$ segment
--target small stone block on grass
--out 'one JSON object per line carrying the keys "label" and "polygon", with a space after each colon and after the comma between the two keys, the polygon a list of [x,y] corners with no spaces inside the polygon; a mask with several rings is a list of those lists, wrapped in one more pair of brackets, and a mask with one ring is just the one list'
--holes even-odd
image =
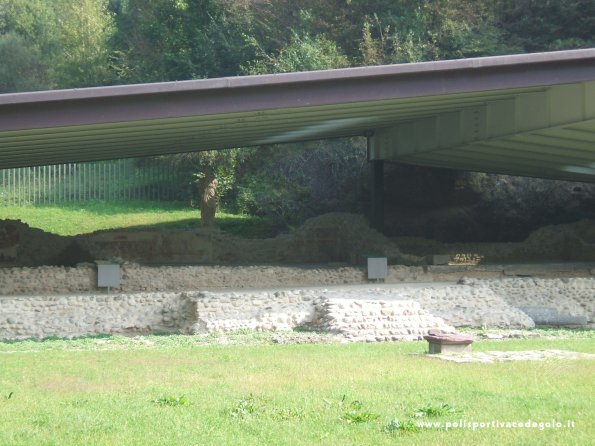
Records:
{"label": "small stone block on grass", "polygon": [[429,345],[428,354],[439,354],[443,353],[447,354],[458,353],[467,353],[471,351],[471,345],[473,342],[473,336],[459,333],[446,333],[440,330],[431,330],[423,338],[428,341]]}

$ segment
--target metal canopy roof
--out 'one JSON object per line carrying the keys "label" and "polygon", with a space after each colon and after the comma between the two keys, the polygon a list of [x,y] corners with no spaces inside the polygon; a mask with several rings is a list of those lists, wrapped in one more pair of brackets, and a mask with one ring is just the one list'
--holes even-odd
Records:
{"label": "metal canopy roof", "polygon": [[0,168],[54,164],[248,146],[370,134],[370,158],[393,160],[413,164],[546,177],[595,181],[595,49],[580,50],[335,70],[135,85],[9,94],[0,95]]}

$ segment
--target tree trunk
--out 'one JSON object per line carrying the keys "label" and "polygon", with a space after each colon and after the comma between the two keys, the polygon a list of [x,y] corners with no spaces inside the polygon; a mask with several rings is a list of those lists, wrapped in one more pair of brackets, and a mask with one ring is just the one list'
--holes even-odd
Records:
{"label": "tree trunk", "polygon": [[215,227],[215,217],[217,206],[216,190],[218,183],[212,168],[206,168],[204,171],[204,176],[200,181],[200,201],[201,223],[203,227]]}

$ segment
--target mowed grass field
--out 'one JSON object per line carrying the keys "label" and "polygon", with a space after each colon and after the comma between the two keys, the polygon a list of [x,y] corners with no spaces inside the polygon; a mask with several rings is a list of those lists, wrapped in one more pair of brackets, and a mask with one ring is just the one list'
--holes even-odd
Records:
{"label": "mowed grass field", "polygon": [[[200,211],[185,204],[176,202],[136,201],[109,202],[101,201],[91,201],[83,203],[13,207],[0,207],[0,219],[18,219],[35,228],[60,235],[76,235],[111,229],[139,230],[192,229],[200,228]],[[279,231],[270,221],[258,217],[220,212],[216,214],[216,223],[221,230],[243,237],[254,238],[264,238],[276,235]]]}
{"label": "mowed grass field", "polygon": [[[453,364],[426,357],[426,342],[331,344],[274,344],[272,335],[245,335],[249,345],[221,345],[217,336],[175,336],[113,337],[0,343],[0,445],[396,445],[588,445],[594,437],[595,368],[593,359],[510,362],[490,364]],[[535,339],[475,342],[474,350],[519,350],[549,348],[595,352],[592,334],[565,339]],[[563,428],[495,428],[473,429],[416,428],[416,421],[465,422],[550,422],[555,419],[565,424]],[[565,427],[568,419],[574,422],[574,428]]]}

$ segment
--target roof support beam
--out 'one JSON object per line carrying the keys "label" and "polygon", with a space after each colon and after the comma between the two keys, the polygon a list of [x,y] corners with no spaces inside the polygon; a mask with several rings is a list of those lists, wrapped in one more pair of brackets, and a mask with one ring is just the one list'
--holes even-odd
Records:
{"label": "roof support beam", "polygon": [[141,156],[374,134],[370,142],[371,160],[393,160],[407,163],[540,176],[590,178],[595,141],[595,49],[569,51],[285,74],[0,95],[0,169],[5,168]]}

